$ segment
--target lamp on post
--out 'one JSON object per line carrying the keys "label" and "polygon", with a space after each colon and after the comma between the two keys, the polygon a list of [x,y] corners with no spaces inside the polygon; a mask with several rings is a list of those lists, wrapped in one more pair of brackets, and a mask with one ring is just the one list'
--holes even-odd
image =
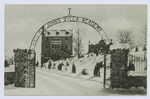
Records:
{"label": "lamp on post", "polygon": [[100,55],[104,55],[104,78],[103,85],[105,89],[106,79],[106,58],[107,54],[106,47],[107,46],[104,40],[102,40],[104,39],[100,40],[99,45],[99,51]]}

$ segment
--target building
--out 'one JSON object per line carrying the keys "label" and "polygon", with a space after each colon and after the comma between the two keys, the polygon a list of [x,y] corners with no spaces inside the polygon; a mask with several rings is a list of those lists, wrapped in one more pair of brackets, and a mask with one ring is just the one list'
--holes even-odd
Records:
{"label": "building", "polygon": [[92,44],[91,45],[89,40],[89,44],[88,47],[89,45],[88,49],[89,47],[88,53],[94,52],[95,53],[100,53],[104,51],[106,51],[108,53],[110,45],[112,44],[112,39],[110,39],[110,42],[107,42],[103,40],[100,40],[99,43]]}
{"label": "building", "polygon": [[93,45],[93,43],[91,44],[89,43],[88,47],[89,45],[88,49],[89,47],[88,53],[95,52],[98,47],[98,44],[94,43]]}
{"label": "building", "polygon": [[73,35],[73,30],[48,30],[42,35],[41,54],[41,63],[45,63],[46,62],[50,59],[54,60],[55,61],[63,58],[64,59],[68,58],[72,55],[73,39],[72,41]]}

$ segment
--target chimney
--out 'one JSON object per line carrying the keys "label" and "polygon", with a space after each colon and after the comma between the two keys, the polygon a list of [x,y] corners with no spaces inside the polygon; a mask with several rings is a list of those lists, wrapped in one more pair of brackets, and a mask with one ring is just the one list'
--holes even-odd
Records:
{"label": "chimney", "polygon": [[112,39],[110,39],[110,43],[112,43]]}
{"label": "chimney", "polygon": [[89,44],[90,46],[90,42],[89,40]]}

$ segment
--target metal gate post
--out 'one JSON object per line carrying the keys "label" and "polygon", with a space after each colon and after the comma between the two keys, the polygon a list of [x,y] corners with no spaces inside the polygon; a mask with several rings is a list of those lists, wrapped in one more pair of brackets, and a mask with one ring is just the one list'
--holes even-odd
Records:
{"label": "metal gate post", "polygon": [[103,86],[105,89],[106,79],[106,53],[104,51],[104,81]]}

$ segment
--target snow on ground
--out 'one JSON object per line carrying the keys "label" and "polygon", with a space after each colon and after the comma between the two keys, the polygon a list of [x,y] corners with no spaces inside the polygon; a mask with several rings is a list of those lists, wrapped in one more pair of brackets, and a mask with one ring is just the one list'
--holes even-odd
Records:
{"label": "snow on ground", "polygon": [[132,55],[136,57],[144,58],[145,51],[141,51],[139,52],[131,52],[130,55]]}
{"label": "snow on ground", "polygon": [[5,67],[4,70],[4,72],[15,72],[15,66],[13,65],[9,65],[9,67]]}
{"label": "snow on ground", "polygon": [[145,52],[144,51],[141,51],[137,52],[130,52],[129,54],[135,57],[132,57],[134,65],[135,65],[135,71],[145,71],[147,67],[147,61],[144,57],[148,58],[147,57],[147,53],[146,56],[145,55]]}
{"label": "snow on ground", "polygon": [[[67,95],[79,95],[77,96],[86,95],[131,95],[146,95],[147,92],[146,91],[143,87],[137,88],[139,89],[131,88],[129,90],[125,89],[110,89],[112,88],[103,89],[104,72],[103,74],[104,69],[102,68],[100,71],[101,74],[99,75],[102,77],[94,77],[93,74],[94,68],[97,62],[103,61],[103,55],[96,56],[95,53],[93,56],[89,55],[90,57],[87,57],[88,55],[85,55],[85,57],[78,59],[76,56],[74,59],[65,61],[63,60],[59,61],[55,61],[56,67],[56,69],[48,69],[48,63],[45,64],[45,67],[41,68],[42,67],[37,67],[36,70],[36,88],[17,88],[12,85],[5,86],[4,94],[7,95],[64,95],[62,96]],[[57,67],[59,63],[61,63],[63,62],[64,64],[62,71],[57,70]],[[81,72],[85,67],[88,71],[88,75],[82,75]],[[73,63],[75,64],[76,68],[76,73],[71,73]],[[106,78],[109,78],[110,76],[110,71],[109,67],[106,71]],[[107,58],[107,66],[109,66],[110,62],[110,55],[107,55],[106,60]],[[69,66],[67,66],[67,70],[65,70],[66,61],[69,63]]]}
{"label": "snow on ground", "polygon": [[61,96],[94,96],[94,95],[98,96],[102,96],[125,95],[146,95],[146,91],[144,88],[140,87],[138,89],[132,88],[128,89],[116,89],[118,88],[113,89],[109,88],[103,89],[103,82],[102,84],[103,79],[100,78],[102,77],[93,77],[100,81],[93,80],[92,78],[85,78],[88,76],[70,74],[70,75],[65,74],[63,71],[51,70],[45,68],[41,68],[37,67],[36,70],[36,88],[25,88],[15,87],[12,85],[5,86],[4,90],[4,94],[7,95],[12,96],[19,95],[23,96],[30,95],[37,95],[42,96],[40,95]]}

